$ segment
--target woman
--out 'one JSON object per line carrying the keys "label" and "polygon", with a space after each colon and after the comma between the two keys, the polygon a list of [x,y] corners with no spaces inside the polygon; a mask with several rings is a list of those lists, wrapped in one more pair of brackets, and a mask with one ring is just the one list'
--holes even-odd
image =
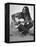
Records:
{"label": "woman", "polygon": [[19,17],[24,19],[24,23],[23,21],[24,25],[20,24],[20,26],[18,28],[21,33],[22,31],[22,34],[26,35],[29,31],[29,30],[33,25],[31,22],[31,16],[30,18],[29,8],[28,7],[24,7],[22,10],[21,15],[21,17]]}
{"label": "woman", "polygon": [[[29,31],[29,30],[33,25],[31,22],[31,16],[30,18],[29,8],[28,7],[24,7],[22,10],[22,12],[15,14],[12,16],[13,20],[17,23],[15,24],[19,26],[17,27],[20,32],[22,32],[22,34],[26,35]],[[17,18],[19,19],[18,23],[17,20],[14,19]],[[20,21],[22,19],[25,21]],[[22,24],[23,23],[25,24]]]}

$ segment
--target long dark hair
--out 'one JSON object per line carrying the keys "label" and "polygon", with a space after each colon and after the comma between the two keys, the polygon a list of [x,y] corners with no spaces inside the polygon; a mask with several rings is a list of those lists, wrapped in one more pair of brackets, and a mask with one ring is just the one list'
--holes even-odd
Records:
{"label": "long dark hair", "polygon": [[25,7],[26,13],[23,13],[27,16],[28,14],[29,19],[31,19],[30,15],[29,8],[25,6],[22,10],[24,10]]}

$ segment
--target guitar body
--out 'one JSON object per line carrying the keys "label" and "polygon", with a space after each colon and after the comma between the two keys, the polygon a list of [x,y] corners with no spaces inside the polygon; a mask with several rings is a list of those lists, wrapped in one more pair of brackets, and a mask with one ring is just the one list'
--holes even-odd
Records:
{"label": "guitar body", "polygon": [[34,25],[31,23],[23,25],[20,24],[18,28],[19,32],[23,32],[21,33],[25,35],[29,33],[29,29]]}

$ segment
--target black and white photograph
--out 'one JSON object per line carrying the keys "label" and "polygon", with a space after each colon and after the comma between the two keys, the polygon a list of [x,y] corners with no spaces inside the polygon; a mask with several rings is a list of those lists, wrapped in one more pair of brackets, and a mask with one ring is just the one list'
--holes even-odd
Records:
{"label": "black and white photograph", "polygon": [[[33,3],[32,5],[30,4],[31,5],[25,4],[24,5],[22,4],[23,5],[17,4],[18,5],[14,4],[9,4],[9,14],[8,12],[9,16],[9,29],[11,30],[8,31],[9,35],[9,41],[12,42],[18,42],[25,41],[23,42],[27,41],[25,42],[30,41],[28,42],[33,41],[35,41],[35,37],[34,39],[35,35],[35,27],[34,29],[35,25],[35,20],[34,16],[35,18],[34,10],[35,12],[34,5]],[[7,18],[6,17],[6,19],[7,19]]]}

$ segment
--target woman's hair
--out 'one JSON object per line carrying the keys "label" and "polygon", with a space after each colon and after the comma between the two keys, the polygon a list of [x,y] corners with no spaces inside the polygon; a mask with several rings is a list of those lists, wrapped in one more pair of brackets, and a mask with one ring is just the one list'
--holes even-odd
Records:
{"label": "woman's hair", "polygon": [[29,8],[25,6],[22,10],[24,10],[25,8],[26,13],[29,13]]}
{"label": "woman's hair", "polygon": [[27,15],[26,16],[28,15],[29,19],[31,19],[30,15],[29,8],[25,6],[22,10],[24,10],[25,7],[26,13],[23,13]]}

